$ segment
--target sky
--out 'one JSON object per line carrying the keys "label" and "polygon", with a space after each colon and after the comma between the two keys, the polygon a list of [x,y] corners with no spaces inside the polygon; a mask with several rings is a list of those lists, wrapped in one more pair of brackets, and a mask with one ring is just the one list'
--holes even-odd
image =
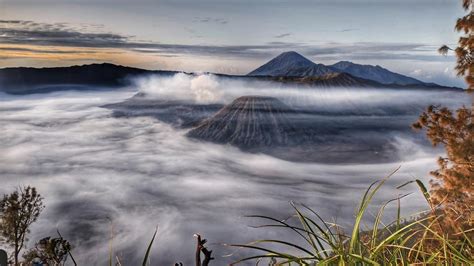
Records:
{"label": "sky", "polygon": [[111,0],[0,0],[0,67],[29,66],[38,67],[61,66],[107,62],[150,69],[177,70],[196,72],[214,72],[232,74],[245,74],[284,51],[297,51],[315,62],[329,64],[344,60],[365,64],[381,65],[393,71],[412,76],[421,80],[449,85],[464,86],[463,79],[456,77],[454,70],[455,59],[454,55],[442,56],[435,51],[443,44],[455,45],[459,36],[454,30],[454,22],[464,13],[458,0],[317,0],[312,1],[294,0],[229,0],[225,1],[209,0],[196,1],[184,0],[165,1],[137,0],[133,1]]}

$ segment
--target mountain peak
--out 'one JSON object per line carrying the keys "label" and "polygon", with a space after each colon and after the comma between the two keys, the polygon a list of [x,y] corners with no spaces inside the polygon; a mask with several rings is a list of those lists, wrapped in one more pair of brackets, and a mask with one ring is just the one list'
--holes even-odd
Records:
{"label": "mountain peak", "polygon": [[294,51],[289,51],[281,54],[277,56],[265,64],[251,72],[247,75],[254,76],[297,76],[316,75],[325,74],[332,71],[328,68],[323,65],[318,65],[314,63],[300,54]]}
{"label": "mountain peak", "polygon": [[312,62],[310,60],[306,58],[302,55],[294,51],[287,51],[282,53],[276,57],[275,58],[275,59],[279,58],[283,58],[293,60],[309,61]]}
{"label": "mountain peak", "polygon": [[298,53],[294,51],[289,51],[280,54],[270,61],[270,62],[274,61],[279,61],[279,63],[293,64],[297,64],[303,66],[310,66],[314,63],[305,57]]}
{"label": "mountain peak", "polygon": [[331,66],[336,68],[338,68],[336,69],[342,70],[351,66],[356,65],[353,62],[349,61],[340,61]]}

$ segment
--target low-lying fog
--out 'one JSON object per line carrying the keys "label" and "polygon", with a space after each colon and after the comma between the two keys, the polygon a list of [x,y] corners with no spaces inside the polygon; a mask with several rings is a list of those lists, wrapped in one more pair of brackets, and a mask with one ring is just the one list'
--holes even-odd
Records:
{"label": "low-lying fog", "polygon": [[[221,257],[234,251],[220,245],[220,243],[245,243],[258,238],[274,238],[285,237],[280,231],[269,231],[247,227],[262,222],[242,217],[251,214],[261,214],[284,218],[291,214],[290,200],[307,204],[326,218],[347,226],[352,220],[355,208],[363,192],[372,181],[384,177],[401,165],[401,167],[379,194],[376,204],[407,192],[417,192],[415,185],[397,191],[396,186],[415,178],[429,180],[428,172],[436,167],[436,158],[441,152],[418,142],[409,134],[397,135],[390,131],[386,136],[405,156],[401,161],[381,164],[326,164],[289,162],[266,155],[245,153],[234,147],[191,140],[184,136],[188,129],[180,129],[150,117],[113,118],[112,111],[101,107],[106,104],[120,102],[132,96],[139,90],[154,98],[173,100],[177,99],[205,103],[227,103],[241,95],[264,95],[278,97],[291,106],[308,106],[323,113],[336,113],[346,119],[377,116],[387,120],[408,121],[406,127],[416,120],[418,110],[431,103],[459,106],[468,103],[467,97],[461,93],[445,92],[346,89],[342,90],[282,88],[272,90],[268,84],[228,80],[206,75],[195,77],[179,74],[170,78],[150,77],[137,81],[136,86],[119,90],[78,92],[73,91],[21,96],[0,95],[0,193],[8,193],[20,185],[36,186],[45,199],[46,208],[32,230],[29,246],[42,237],[55,234],[57,228],[74,246],[74,254],[80,265],[101,265],[107,262],[111,227],[114,233],[114,252],[125,261],[125,265],[137,265],[142,259],[155,227],[159,227],[158,236],[152,251],[152,265],[170,265],[177,261],[192,265],[195,240],[192,235],[199,232],[207,239],[219,265],[236,259],[244,253],[238,252],[232,257]],[[402,200],[402,210],[408,214],[427,208],[420,195],[416,193]],[[391,115],[383,106],[392,106],[398,110]],[[395,213],[392,207],[387,215]]]}

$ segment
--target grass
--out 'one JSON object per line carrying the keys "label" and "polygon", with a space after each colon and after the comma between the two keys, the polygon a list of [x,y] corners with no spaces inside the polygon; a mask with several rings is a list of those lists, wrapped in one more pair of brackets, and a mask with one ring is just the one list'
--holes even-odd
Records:
{"label": "grass", "polygon": [[[305,205],[298,205],[290,203],[295,213],[289,219],[281,220],[268,216],[256,215],[248,217],[260,219],[269,223],[256,227],[263,228],[290,230],[300,239],[302,243],[294,243],[279,239],[265,239],[257,240],[247,244],[237,244],[231,246],[255,251],[256,255],[240,259],[231,265],[239,264],[243,262],[254,261],[257,265],[265,261],[272,265],[428,265],[474,265],[472,240],[468,236],[473,229],[454,235],[440,233],[439,222],[442,216],[437,215],[430,203],[429,193],[421,181],[417,180],[409,182],[397,188],[413,182],[417,184],[431,208],[416,219],[404,220],[400,214],[400,199],[406,195],[397,198],[386,202],[379,208],[377,214],[372,217],[373,225],[369,228],[361,228],[362,221],[373,198],[391,175],[370,185],[364,194],[358,207],[350,234],[346,234],[340,226],[334,223],[327,222],[313,210]],[[383,224],[384,211],[388,204],[397,202],[397,214],[392,223]],[[297,222],[290,222],[294,218]]]}
{"label": "grass", "polygon": [[[143,258],[142,265],[143,266],[151,265],[150,260],[150,256],[152,248],[153,245],[158,231],[158,227],[156,227],[153,235],[151,239],[148,244],[145,254]],[[113,232],[113,228],[112,226],[111,233],[111,237],[109,243],[109,263],[108,263],[110,266],[113,265],[121,266],[123,264],[118,256],[115,256],[116,261],[114,263],[113,244],[114,235]],[[76,262],[74,260],[74,265],[78,266],[77,265]],[[68,254],[73,258],[71,253]]]}
{"label": "grass", "polygon": [[158,229],[159,228],[156,228],[152,238],[151,241],[150,241],[144,257],[142,264],[144,266],[146,266],[148,261],[149,261],[149,257],[151,249],[157,233]]}

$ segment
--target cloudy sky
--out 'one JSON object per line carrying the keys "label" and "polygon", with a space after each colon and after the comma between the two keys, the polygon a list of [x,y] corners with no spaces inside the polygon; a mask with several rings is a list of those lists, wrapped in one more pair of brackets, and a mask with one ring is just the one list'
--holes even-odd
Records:
{"label": "cloudy sky", "polygon": [[237,74],[245,74],[281,52],[291,50],[299,52],[313,60],[327,64],[345,60],[368,64],[379,64],[392,70],[424,80],[445,84],[463,86],[463,81],[455,76],[453,69],[455,58],[451,56],[444,57],[437,54],[436,49],[443,44],[455,45],[458,35],[453,31],[455,19],[463,14],[459,1],[449,0],[331,0],[316,0],[312,1],[294,0],[225,1],[209,0],[196,1],[186,0],[163,1],[139,0],[133,1],[111,0],[0,0],[0,67],[21,66],[60,66],[100,62],[109,62],[151,69],[164,69],[194,71],[206,71]]}

